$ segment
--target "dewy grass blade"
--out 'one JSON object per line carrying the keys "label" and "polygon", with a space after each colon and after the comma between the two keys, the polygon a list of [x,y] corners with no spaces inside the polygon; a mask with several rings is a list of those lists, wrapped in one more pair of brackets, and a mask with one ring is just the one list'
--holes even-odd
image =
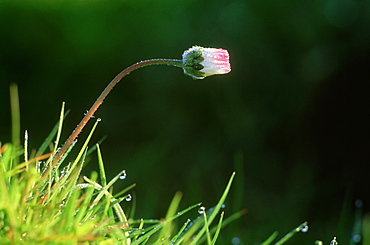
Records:
{"label": "dewy grass blade", "polygon": [[207,219],[207,215],[205,211],[203,211],[204,227],[206,235],[207,243],[209,245],[211,245],[212,241],[211,243],[211,238],[209,229],[209,225]]}
{"label": "dewy grass blade", "polygon": [[[60,166],[63,162],[65,159],[69,154],[76,144],[77,142],[77,140],[73,142],[68,149],[63,155],[59,161],[56,165],[56,167]],[[50,167],[52,163],[51,164],[52,159],[49,161],[48,162],[50,163]],[[48,170],[47,169],[43,172],[44,173],[46,173],[44,172]]]}
{"label": "dewy grass blade", "polygon": [[[57,224],[63,227],[78,226],[78,223],[74,216],[75,210],[77,209],[79,196],[80,196],[80,192],[76,191],[71,191],[67,194],[69,194],[67,198],[65,198],[66,202],[64,204],[63,201],[60,205],[63,210],[61,214],[60,222]],[[73,189],[68,189],[71,190]]]}
{"label": "dewy grass blade", "polygon": [[[100,149],[99,144],[96,144],[97,153],[98,157],[98,161],[100,174],[101,182],[103,187],[107,185],[105,170],[103,162],[102,155]],[[110,207],[108,211],[108,216],[113,219],[114,219],[114,216],[113,211]],[[114,201],[114,198],[113,199]]]}
{"label": "dewy grass blade", "polygon": [[121,172],[114,177],[106,186],[102,187],[101,191],[100,192],[96,198],[95,199],[93,203],[95,204],[99,202],[103,195],[105,195],[105,192],[108,192],[109,194],[108,190],[120,177],[123,173],[125,171],[123,171]]}
{"label": "dewy grass blade", "polygon": [[[246,211],[248,210],[244,209],[238,212],[231,215],[225,219],[223,219],[221,225],[221,229],[227,226],[231,223],[238,219],[242,216],[248,212]],[[216,233],[219,228],[219,226],[215,226],[210,230],[210,234],[216,234]],[[205,239],[205,237],[203,237],[200,241],[200,243],[203,243]]]}
{"label": "dewy grass blade", "polygon": [[[91,188],[88,188],[88,190],[86,192],[81,205],[80,204],[80,209],[78,213],[77,214],[76,220],[80,222],[82,222],[82,218],[87,218],[84,220],[86,220],[91,217],[86,217],[87,216],[87,212],[86,212],[89,206],[90,201],[93,197],[94,190],[95,190],[94,186],[90,185]],[[92,173],[90,179],[90,181],[94,182],[97,178],[97,173],[93,172]],[[76,186],[79,187],[79,185]],[[84,187],[86,187],[85,185]],[[84,217],[82,216],[86,216]]]}
{"label": "dewy grass blade", "polygon": [[[154,225],[151,227],[149,232],[145,233],[145,230],[144,232],[145,234],[141,236],[136,240],[132,243],[132,245],[141,244],[141,242],[147,239],[155,233],[159,231],[163,225],[163,223],[158,223],[160,224]],[[169,222],[179,217],[193,209],[200,206],[200,203],[191,206],[184,210],[179,212],[174,216],[165,221],[168,222]]]}
{"label": "dewy grass blade", "polygon": [[62,127],[64,119],[64,113],[65,105],[65,101],[64,103],[63,101],[62,106],[59,119],[58,128],[57,132],[56,137],[54,148],[54,151],[52,152],[56,152],[59,144],[60,136],[62,131]]}
{"label": "dewy grass blade", "polygon": [[[115,182],[121,176],[122,172],[119,174],[114,178],[104,187],[95,182],[93,182],[86,177],[83,178],[89,183],[96,189],[100,190],[98,195],[94,200],[89,209],[90,209],[89,215],[91,216],[93,212],[93,209],[101,199],[103,195],[106,195],[111,201],[115,201],[116,200],[108,190]],[[129,224],[126,216],[123,210],[119,204],[120,203],[116,203],[112,205],[119,219],[123,224],[124,226],[129,227]]]}
{"label": "dewy grass blade", "polygon": [[132,184],[124,189],[118,193],[113,196],[116,198],[118,198],[122,195],[130,190],[136,186],[135,182],[134,184]]}
{"label": "dewy grass blade", "polygon": [[172,238],[171,243],[171,244],[176,245],[180,243],[181,241],[182,240],[178,241],[177,240],[179,237],[184,231],[188,225],[191,221],[192,220],[188,219],[181,228],[176,235]]}
{"label": "dewy grass blade", "polygon": [[157,224],[159,225],[156,225],[152,227],[151,227],[150,231],[146,232],[144,230],[145,234],[141,236],[136,240],[132,242],[132,245],[142,244],[145,240],[146,243],[150,237],[157,232],[159,232],[159,231],[162,226],[162,224]]}
{"label": "dewy grass blade", "polygon": [[[227,185],[224,192],[219,201],[210,215],[208,219],[208,223],[211,224],[222,207],[228,194],[231,187],[231,185],[235,176],[235,172],[233,172]],[[192,241],[190,244],[197,244],[197,243],[201,238],[206,230],[206,229],[207,228],[203,227]]]}
{"label": "dewy grass blade", "polygon": [[99,122],[101,121],[100,118],[98,118],[93,126],[93,127],[90,132],[86,140],[85,140],[84,144],[79,153],[77,157],[71,167],[71,171],[73,171],[74,168],[80,160],[85,151],[85,149],[86,149],[89,142]]}
{"label": "dewy grass blade", "polygon": [[199,203],[194,205],[193,205],[184,210],[179,212],[174,216],[168,219],[170,221],[175,219],[179,217],[193,209],[200,206],[201,204]]}
{"label": "dewy grass blade", "polygon": [[219,234],[220,234],[221,228],[224,226],[222,226],[224,214],[224,212],[221,212],[221,216],[218,224],[217,229],[215,233],[214,237],[211,243],[211,245],[217,244],[216,243],[217,239]]}
{"label": "dewy grass blade", "polygon": [[276,241],[275,245],[280,245],[286,242],[287,241],[293,236],[297,233],[301,231],[303,228],[307,227],[307,222],[304,222],[294,229],[287,234],[277,242]]}
{"label": "dewy grass blade", "polygon": [[96,146],[98,157],[98,161],[100,173],[101,183],[103,187],[107,185],[106,178],[106,177],[103,161],[100,149],[99,144],[96,144]]}

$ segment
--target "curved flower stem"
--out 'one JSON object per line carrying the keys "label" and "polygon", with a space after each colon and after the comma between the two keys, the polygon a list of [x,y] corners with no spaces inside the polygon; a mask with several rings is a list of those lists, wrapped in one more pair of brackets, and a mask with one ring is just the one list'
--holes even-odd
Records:
{"label": "curved flower stem", "polygon": [[[73,131],[62,147],[57,153],[54,157],[51,168],[55,167],[62,157],[66,152],[71,145],[75,140],[87,123],[93,116],[96,111],[103,102],[109,93],[120,80],[131,72],[137,69],[145,66],[154,65],[169,65],[184,68],[184,66],[181,60],[169,59],[150,59],[152,60],[147,60],[139,62],[127,68],[122,71],[110,82],[85,115],[80,122]],[[45,173],[51,170],[49,168]]]}

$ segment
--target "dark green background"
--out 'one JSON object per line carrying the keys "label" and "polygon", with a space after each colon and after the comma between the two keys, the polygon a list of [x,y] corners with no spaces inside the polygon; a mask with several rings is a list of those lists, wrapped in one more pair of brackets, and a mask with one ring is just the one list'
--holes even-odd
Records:
{"label": "dark green background", "polygon": [[[57,121],[62,101],[71,112],[67,118],[62,136],[64,141],[110,80],[124,68],[138,61],[151,58],[181,58],[182,52],[193,45],[225,48],[230,52],[231,74],[210,77],[203,80],[195,80],[183,75],[181,69],[164,66],[143,68],[127,76],[111,93],[95,116],[102,118],[91,145],[105,135],[109,136],[101,146],[109,179],[125,168],[129,177],[116,185],[116,190],[137,182],[134,192],[137,200],[136,218],[162,218],[176,190],[184,191],[181,209],[201,201],[208,209],[217,202],[232,172],[237,171],[236,179],[225,209],[227,215],[246,207],[249,212],[221,235],[220,244],[230,244],[233,236],[242,238],[242,244],[257,244],[277,229],[281,236],[303,221],[309,221],[310,231],[295,237],[291,244],[313,244],[316,239],[323,239],[327,245],[333,236],[337,236],[340,243],[347,244],[353,222],[354,200],[363,199],[365,211],[369,211],[369,160],[370,140],[369,121],[370,20],[370,0],[295,0],[273,1],[249,0],[156,0],[106,1],[48,0],[42,1],[0,0],[0,142],[10,142],[9,83],[18,83],[20,95],[22,130],[28,129],[31,148],[37,148]],[[86,173],[97,168],[96,155],[92,154]],[[80,137],[80,146],[92,125],[91,121]]]}

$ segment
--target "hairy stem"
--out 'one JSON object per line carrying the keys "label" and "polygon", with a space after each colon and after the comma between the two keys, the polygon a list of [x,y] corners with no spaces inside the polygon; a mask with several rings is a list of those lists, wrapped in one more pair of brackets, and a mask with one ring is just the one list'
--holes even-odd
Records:
{"label": "hairy stem", "polygon": [[87,123],[93,116],[96,111],[103,102],[109,93],[120,80],[131,72],[137,69],[145,66],[154,65],[169,65],[183,68],[184,66],[181,60],[167,59],[150,59],[152,60],[147,60],[139,62],[127,68],[122,71],[111,81],[100,95],[95,102],[76,127],[66,141],[62,147],[57,153],[54,158],[52,163],[52,167],[56,166],[59,161],[66,152],[71,145],[75,140]]}

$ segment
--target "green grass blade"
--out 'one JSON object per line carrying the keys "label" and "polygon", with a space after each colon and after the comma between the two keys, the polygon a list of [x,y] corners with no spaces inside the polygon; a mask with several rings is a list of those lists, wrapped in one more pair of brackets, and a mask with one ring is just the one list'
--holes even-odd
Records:
{"label": "green grass blade", "polygon": [[260,244],[263,245],[269,245],[275,240],[278,235],[278,232],[276,231],[271,235],[270,234],[270,238],[269,236],[263,243]]}
{"label": "green grass blade", "polygon": [[[164,223],[160,223],[151,227],[149,232],[144,231],[145,234],[141,236],[136,240],[132,243],[132,245],[139,244],[143,241],[147,239],[151,236],[157,232],[162,228],[163,224]],[[165,221],[167,222],[171,221],[179,217],[193,209],[200,206],[200,203],[191,206],[184,210],[177,213],[175,216],[171,217],[167,220]]]}
{"label": "green grass blade", "polygon": [[171,243],[171,244],[176,245],[180,243],[181,241],[180,239],[179,241],[177,240],[179,237],[184,231],[188,225],[191,221],[192,220],[188,219],[181,228],[176,235],[172,238]]}
{"label": "green grass blade", "polygon": [[[12,128],[12,132],[11,130],[12,135],[12,139],[13,151],[17,152],[20,147],[20,127],[21,129],[20,120],[20,108],[19,101],[18,88],[16,84],[12,83],[10,86],[10,96],[11,108]],[[18,157],[14,157],[9,163],[9,168],[10,170],[14,164],[14,166],[18,165],[19,161]]]}
{"label": "green grass blade", "polygon": [[52,152],[56,152],[58,148],[59,143],[62,130],[62,128],[64,117],[65,102],[62,103],[61,113],[60,111],[60,116],[59,120],[57,133],[54,147],[54,151]]}
{"label": "green grass blade", "polygon": [[173,223],[169,221],[171,217],[175,215],[182,197],[182,193],[177,191],[173,199],[172,200],[167,212],[165,219],[164,223],[163,221],[163,226],[159,235],[159,237],[165,240],[164,237],[168,237],[168,234],[171,234],[174,228],[174,224]]}
{"label": "green grass blade", "polygon": [[276,241],[275,245],[279,245],[283,244],[287,241],[297,233],[301,231],[303,228],[307,227],[307,222],[305,222],[301,224],[287,234],[277,242]]}
{"label": "green grass blade", "polygon": [[[109,200],[110,206],[113,206],[114,211],[115,210],[120,222],[122,222],[124,226],[129,227],[129,224],[126,216],[123,210],[119,204],[120,203],[115,203],[116,200],[111,193],[108,192],[108,189],[119,179],[123,172],[122,172],[116,176],[105,186],[104,187],[95,182],[94,182],[90,180],[86,177],[84,177],[85,180],[94,187],[94,188],[99,190],[99,193],[90,206],[90,209],[89,216],[93,216],[93,211],[94,206],[96,206],[101,199],[103,195],[106,195]],[[124,199],[127,197],[122,197],[124,198],[120,198],[120,199]]]}
{"label": "green grass blade", "polygon": [[[53,140],[53,139],[57,133],[60,134],[61,130],[61,125],[68,114],[69,114],[70,110],[69,110],[64,114],[61,113],[64,111],[64,104],[63,102],[59,119],[60,120],[56,123],[51,131],[45,139],[37,151],[37,152],[36,156],[40,156],[44,154],[46,150],[49,145]],[[55,143],[55,146],[59,145],[57,144],[59,143]]]}
{"label": "green grass blade", "polygon": [[132,242],[132,245],[140,244],[144,242],[147,242],[150,237],[157,232],[159,232],[159,231],[163,225],[162,224],[158,224],[158,225],[151,227],[150,231],[146,232],[145,233],[145,234],[141,236],[136,240]]}
{"label": "green grass blade", "polygon": [[12,83],[10,86],[10,96],[11,108],[12,128],[12,142],[13,146],[17,148],[18,147],[20,146],[20,110],[19,99],[18,88],[16,84]]}
{"label": "green grass blade", "polygon": [[[80,209],[78,213],[77,214],[76,220],[80,222],[82,222],[83,219],[86,214],[90,203],[93,197],[94,190],[93,186],[92,188],[88,188],[88,189],[86,192],[81,205],[80,204]],[[97,174],[96,172],[92,172],[91,175],[90,180],[94,182],[97,178]],[[75,188],[80,189],[78,184]]]}
{"label": "green grass blade", "polygon": [[[235,176],[235,172],[233,172],[227,185],[219,201],[210,215],[208,219],[208,222],[211,224],[222,207],[225,201],[231,187],[231,185]],[[201,238],[204,234],[206,230],[206,227],[203,227],[192,241],[190,244],[197,244],[197,243]]]}
{"label": "green grass blade", "polygon": [[[99,167],[100,173],[101,182],[103,187],[107,185],[105,170],[103,161],[102,156],[100,149],[99,144],[95,144],[97,150],[98,160]],[[109,208],[108,212],[108,216],[113,219],[114,219],[114,214],[112,208]],[[117,206],[116,208],[119,213],[120,213],[121,210],[117,209]],[[113,199],[114,201],[114,198]]]}
{"label": "green grass blade", "polygon": [[134,184],[132,184],[124,189],[118,193],[114,195],[115,198],[119,198],[119,196],[121,196],[126,193],[130,190],[134,188],[136,186],[135,182]]}
{"label": "green grass blade", "polygon": [[211,243],[211,245],[217,244],[216,243],[217,239],[220,233],[222,226],[223,219],[224,215],[224,212],[221,212],[221,216],[216,230],[215,233],[214,237]]}
{"label": "green grass blade", "polygon": [[212,241],[211,243],[211,237],[209,229],[209,225],[207,219],[207,215],[205,211],[203,211],[203,217],[204,223],[205,235],[207,242],[208,245],[211,245]]}
{"label": "green grass blade", "polygon": [[[243,215],[247,213],[246,209],[244,209],[240,211],[236,213],[235,213],[223,220],[221,225],[221,229],[225,227],[236,220],[237,220]],[[217,225],[210,230],[210,234],[216,234],[218,227]],[[200,243],[204,242],[204,236],[200,241]]]}
{"label": "green grass blade", "polygon": [[98,124],[101,120],[102,119],[98,118],[93,126],[93,127],[90,132],[81,149],[78,155],[73,163],[71,167],[71,172],[80,160],[82,156],[87,148],[88,143],[89,143],[92,136]]}
{"label": "green grass blade", "polygon": [[96,144],[96,147],[98,156],[98,160],[99,168],[100,172],[101,184],[103,187],[107,185],[106,178],[106,177],[103,161],[100,149],[99,144]]}

